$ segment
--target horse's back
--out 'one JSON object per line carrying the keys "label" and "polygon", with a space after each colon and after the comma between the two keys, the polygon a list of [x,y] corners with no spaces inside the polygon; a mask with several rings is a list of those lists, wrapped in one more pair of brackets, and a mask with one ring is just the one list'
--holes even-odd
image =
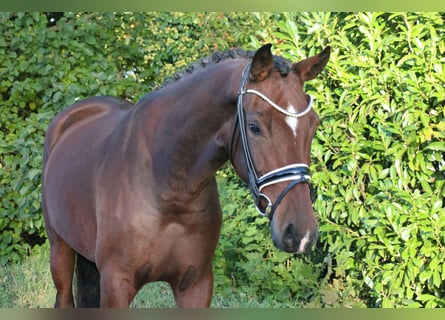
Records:
{"label": "horse's back", "polygon": [[70,128],[82,122],[90,121],[96,117],[106,116],[108,114],[127,110],[131,108],[132,104],[126,101],[110,97],[101,96],[103,97],[95,97],[79,101],[61,111],[51,122],[46,132],[44,152],[44,165],[45,167],[46,160],[54,146],[62,135]]}

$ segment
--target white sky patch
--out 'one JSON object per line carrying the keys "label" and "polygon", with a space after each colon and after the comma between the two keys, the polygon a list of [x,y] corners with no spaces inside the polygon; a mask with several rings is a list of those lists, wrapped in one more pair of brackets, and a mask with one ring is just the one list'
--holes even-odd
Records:
{"label": "white sky patch", "polygon": [[[298,119],[295,117],[286,116],[285,120],[288,125],[291,129],[295,138],[297,135],[297,131]],[[287,109],[290,113],[295,113],[297,112],[294,106],[290,104],[289,105]]]}

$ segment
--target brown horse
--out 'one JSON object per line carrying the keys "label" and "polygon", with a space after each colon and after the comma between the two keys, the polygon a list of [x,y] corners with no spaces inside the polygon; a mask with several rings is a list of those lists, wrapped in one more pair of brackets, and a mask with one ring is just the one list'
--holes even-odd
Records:
{"label": "brown horse", "polygon": [[269,216],[272,240],[279,249],[293,253],[304,253],[316,241],[318,224],[313,214],[308,181],[311,143],[319,120],[312,108],[312,97],[303,92],[303,83],[317,76],[329,59],[329,47],[319,54],[294,64],[271,53],[270,45],[265,45],[256,52],[233,51],[202,60],[189,74],[145,96],[135,105],[111,97],[96,97],[77,102],[57,115],[47,130],[44,151],[42,198],[46,228],[50,243],[51,272],[57,291],[55,307],[70,307],[74,306],[72,284],[75,265],[77,272],[77,306],[127,307],[143,284],[154,281],[166,281],[171,285],[177,305],[181,307],[208,307],[211,301],[213,284],[212,259],[219,238],[222,216],[214,173],[229,159],[240,177],[250,185],[258,211]]}

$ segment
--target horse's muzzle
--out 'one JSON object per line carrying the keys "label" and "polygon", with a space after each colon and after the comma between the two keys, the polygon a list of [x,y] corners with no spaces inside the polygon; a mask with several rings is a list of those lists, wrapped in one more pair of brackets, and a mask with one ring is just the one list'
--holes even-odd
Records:
{"label": "horse's muzzle", "polygon": [[305,253],[312,249],[316,242],[318,238],[318,229],[317,225],[314,229],[302,232],[297,229],[293,223],[289,223],[280,230],[275,224],[273,220],[271,222],[271,227],[272,239],[275,246],[279,249],[285,252],[289,253],[293,253],[300,254]]}

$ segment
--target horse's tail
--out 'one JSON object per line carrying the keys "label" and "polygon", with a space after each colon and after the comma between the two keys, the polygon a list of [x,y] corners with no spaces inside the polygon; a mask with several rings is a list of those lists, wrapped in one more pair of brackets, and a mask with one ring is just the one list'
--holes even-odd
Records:
{"label": "horse's tail", "polygon": [[79,308],[86,308],[90,307],[95,308],[100,306],[100,276],[96,265],[79,254],[77,254],[76,270],[77,286],[77,300],[76,306]]}

